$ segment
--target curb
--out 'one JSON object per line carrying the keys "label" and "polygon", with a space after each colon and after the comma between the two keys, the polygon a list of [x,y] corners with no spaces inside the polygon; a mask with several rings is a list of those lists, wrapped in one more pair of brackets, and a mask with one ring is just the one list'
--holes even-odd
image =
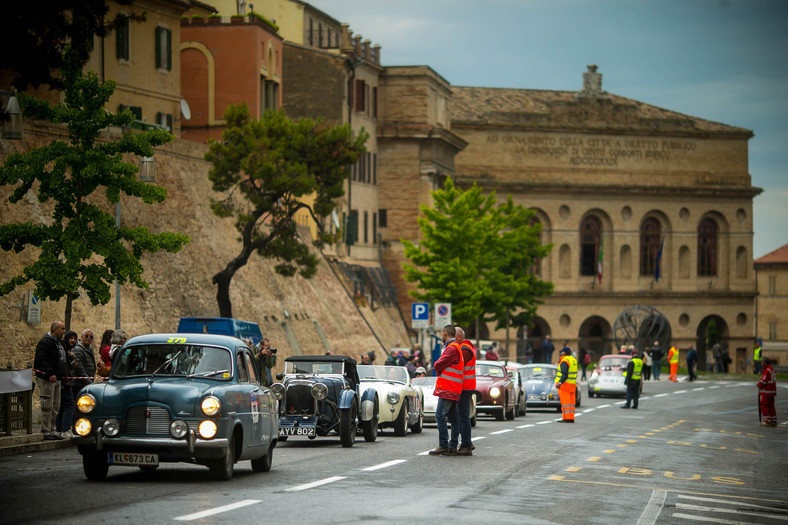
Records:
{"label": "curb", "polygon": [[26,453],[68,448],[74,446],[72,440],[66,439],[55,441],[45,441],[41,433],[35,434],[23,434],[14,436],[0,437],[0,457],[22,454]]}

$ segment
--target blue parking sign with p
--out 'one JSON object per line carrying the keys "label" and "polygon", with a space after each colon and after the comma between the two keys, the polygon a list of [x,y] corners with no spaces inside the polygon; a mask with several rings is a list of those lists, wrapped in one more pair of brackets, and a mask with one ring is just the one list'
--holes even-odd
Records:
{"label": "blue parking sign with p", "polygon": [[412,326],[414,329],[419,328],[427,328],[429,321],[429,303],[412,303],[412,307],[411,311],[412,315]]}

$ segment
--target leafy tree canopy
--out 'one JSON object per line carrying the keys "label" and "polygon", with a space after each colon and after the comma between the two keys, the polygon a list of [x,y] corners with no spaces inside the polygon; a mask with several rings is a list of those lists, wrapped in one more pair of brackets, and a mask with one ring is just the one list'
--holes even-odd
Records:
{"label": "leafy tree canopy", "polygon": [[96,199],[86,200],[102,187],[109,203],[118,203],[121,193],[140,198],[147,203],[162,202],[166,197],[166,189],[137,180],[137,166],[122,159],[123,154],[133,154],[138,157],[153,156],[153,147],[167,143],[173,136],[162,130],[125,134],[117,141],[100,141],[99,136],[109,126],[126,126],[135,118],[129,110],[119,114],[108,113],[104,108],[115,88],[114,81],[101,84],[94,72],[84,76],[74,71],[65,73],[65,102],[54,106],[24,94],[20,95],[20,104],[26,116],[65,125],[68,131],[68,142],[53,140],[49,145],[10,155],[0,170],[0,184],[14,186],[9,202],[16,203],[33,191],[41,203],[55,201],[51,219],[39,224],[31,222],[0,225],[0,247],[7,251],[21,252],[32,247],[38,250],[38,259],[26,267],[21,274],[0,285],[0,295],[8,294],[17,287],[31,281],[35,283],[36,294],[43,299],[57,300],[67,296],[66,322],[69,326],[71,301],[84,291],[93,304],[106,304],[111,298],[110,285],[115,279],[122,284],[128,281],[140,287],[147,287],[140,258],[144,252],[177,251],[189,240],[187,236],[174,233],[153,234],[145,227],[116,227],[114,216],[95,204]]}
{"label": "leafy tree canopy", "polygon": [[484,196],[481,188],[475,185],[466,191],[458,190],[449,177],[443,189],[432,192],[433,207],[421,206],[422,216],[418,220],[422,235],[419,245],[404,239],[405,255],[411,262],[404,265],[406,280],[418,283],[419,289],[410,293],[415,299],[432,302],[452,302],[452,318],[459,324],[467,325],[479,317],[485,320],[497,320],[502,327],[509,319],[523,325],[530,322],[541,297],[551,294],[552,284],[541,281],[532,271],[537,260],[549,254],[550,246],[540,246],[539,236],[540,226],[532,224],[533,211],[514,205],[511,198],[498,207],[494,192]]}
{"label": "leafy tree canopy", "polygon": [[301,210],[308,212],[318,226],[319,232],[314,244],[319,247],[334,240],[323,229],[324,220],[335,207],[336,199],[344,194],[343,184],[348,174],[347,169],[363,151],[368,134],[363,132],[353,139],[349,125],[333,127],[320,120],[303,119],[296,122],[287,118],[283,112],[266,112],[261,119],[251,119],[246,104],[229,106],[225,113],[227,128],[222,135],[222,141],[213,141],[205,158],[214,164],[209,173],[214,189],[225,193],[224,199],[211,201],[212,211],[222,217],[233,217],[242,244],[241,252],[212,278],[217,287],[217,300],[221,316],[232,317],[229,287],[234,273],[246,264],[251,253],[277,260],[275,271],[285,276],[301,275],[309,279],[316,272],[318,261],[298,234],[295,216]]}

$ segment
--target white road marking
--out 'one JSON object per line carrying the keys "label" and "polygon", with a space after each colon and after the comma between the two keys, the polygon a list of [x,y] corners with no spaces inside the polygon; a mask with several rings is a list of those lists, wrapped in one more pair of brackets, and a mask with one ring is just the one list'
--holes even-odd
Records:
{"label": "white road marking", "polygon": [[[727,504],[731,504],[733,500],[710,498],[683,494],[679,494],[677,499],[684,499],[714,503]],[[738,507],[750,507],[773,510],[778,510],[781,512],[786,513],[785,509],[778,508],[767,506],[743,502],[735,501],[735,505]]]}
{"label": "white road marking", "polygon": [[586,413],[596,410],[594,409],[596,408],[587,408],[589,409],[585,409],[581,412]]}
{"label": "white road marking", "polygon": [[539,425],[546,424],[554,422],[553,420],[546,420],[548,421],[542,421],[535,424]]}
{"label": "white road marking", "polygon": [[479,437],[473,438],[472,441],[477,441],[481,440],[486,439],[486,436],[481,436]]}
{"label": "white road marking", "polygon": [[669,393],[661,393],[663,394],[658,394],[654,396],[655,398],[662,397],[670,395]]}
{"label": "white road marking", "polygon": [[492,435],[496,435],[505,433],[513,431],[513,429],[503,429],[505,430],[501,430],[489,433]]}
{"label": "white road marking", "polygon": [[720,386],[719,385],[715,385],[713,386],[709,386],[709,389],[713,389],[720,388]]}
{"label": "white road marking", "polygon": [[650,525],[656,523],[667,495],[667,491],[663,490],[654,490],[649,501],[643,511],[636,525]]}
{"label": "white road marking", "polygon": [[686,390],[682,390],[673,392],[675,394],[685,393],[688,391]]}
{"label": "white road marking", "polygon": [[207,517],[232,510],[233,510],[261,502],[261,500],[243,500],[238,502],[191,514],[175,517],[174,520],[183,521],[190,521]]}
{"label": "white road marking", "polygon": [[334,476],[328,478],[305,484],[285,489],[285,491],[290,492],[294,492],[301,491],[313,488],[345,479],[347,478],[344,476]]}
{"label": "white road marking", "polygon": [[707,387],[701,387],[697,388],[694,388],[693,391],[700,391],[705,389]]}
{"label": "white road marking", "polygon": [[534,426],[534,424],[524,424],[526,425],[521,425],[515,428],[526,428]]}
{"label": "white road marking", "polygon": [[598,408],[604,408],[612,406],[609,404],[604,404],[606,405],[602,405],[595,407]]}
{"label": "white road marking", "polygon": [[408,460],[401,459],[397,459],[399,460],[394,460],[379,464],[374,466],[368,467],[361,469],[363,471],[373,471],[385,468],[406,462]]}
{"label": "white road marking", "polygon": [[[687,510],[698,511],[705,513],[729,514],[764,517],[764,513],[760,511],[749,512],[736,509],[726,509],[715,506],[714,507],[708,506],[693,505],[677,503],[675,508]],[[734,523],[741,523],[739,522],[731,522]]]}
{"label": "white road marking", "polygon": [[750,522],[737,521],[729,520],[725,520],[716,518],[701,516],[697,516],[689,514],[679,513],[673,513],[671,517],[677,518],[681,518],[689,520],[709,522],[718,523],[725,525],[750,525]]}

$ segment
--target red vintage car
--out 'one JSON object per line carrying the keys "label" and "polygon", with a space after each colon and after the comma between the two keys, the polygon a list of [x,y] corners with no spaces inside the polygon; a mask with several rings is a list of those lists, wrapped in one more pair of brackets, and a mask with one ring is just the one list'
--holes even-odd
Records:
{"label": "red vintage car", "polygon": [[494,415],[497,420],[514,420],[517,414],[517,399],[513,384],[503,363],[496,361],[476,361],[476,369],[477,413],[484,413]]}

